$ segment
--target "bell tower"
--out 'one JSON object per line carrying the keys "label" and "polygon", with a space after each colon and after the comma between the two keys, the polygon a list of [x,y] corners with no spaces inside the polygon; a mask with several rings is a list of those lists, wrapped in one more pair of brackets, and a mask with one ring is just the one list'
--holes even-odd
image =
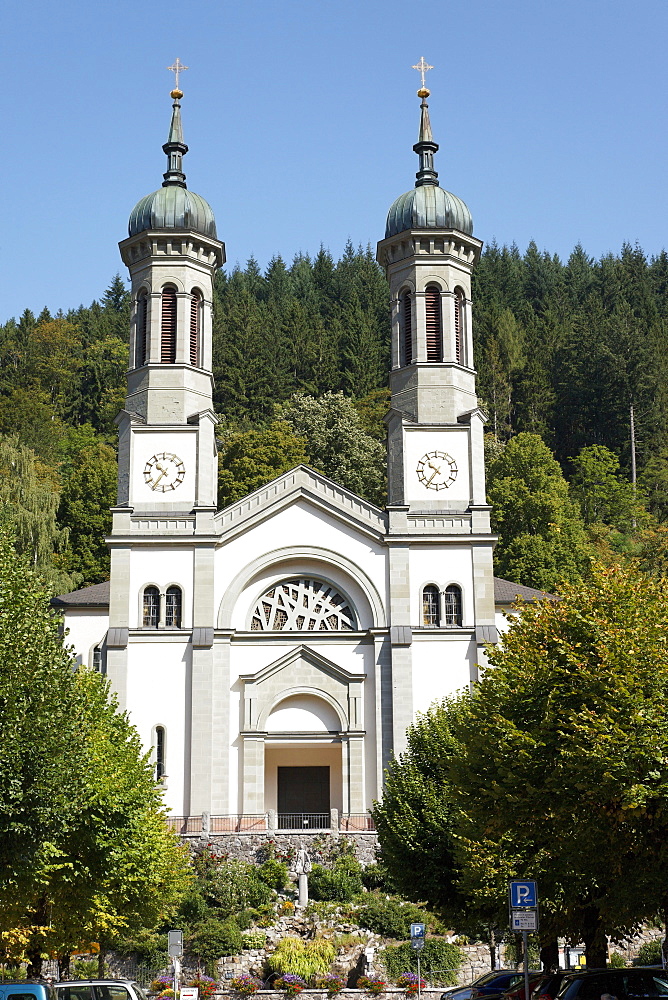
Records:
{"label": "bell tower", "polygon": [[217,460],[214,435],[215,419],[212,402],[212,303],[214,274],[225,261],[224,243],[218,242],[213,212],[205,200],[187,188],[182,159],[188,150],[183,137],[178,71],[183,68],[178,63],[168,138],[163,147],[168,163],[161,188],[141,199],[130,214],[128,238],[119,244],[121,255],[130,272],[132,299],[130,358],[125,409],[119,417],[119,506],[139,510],[190,510],[194,508],[216,508]]}
{"label": "bell tower", "polygon": [[471,311],[471,277],[483,244],[473,236],[473,221],[465,202],[441,188],[433,160],[439,147],[433,138],[427,101],[430,92],[424,85],[425,61],[416,66],[422,73],[419,136],[413,148],[420,160],[414,188],[397,199],[389,209],[385,237],[378,245],[378,260],[385,268],[390,287],[392,318],[391,412],[388,421],[388,472],[390,505],[407,505],[419,511],[462,510],[485,505],[483,438],[484,417],[478,408],[475,384]]}

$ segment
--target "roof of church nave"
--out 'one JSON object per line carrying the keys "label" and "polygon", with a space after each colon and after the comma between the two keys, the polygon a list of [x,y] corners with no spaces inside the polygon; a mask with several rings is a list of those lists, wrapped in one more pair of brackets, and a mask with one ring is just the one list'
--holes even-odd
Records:
{"label": "roof of church nave", "polygon": [[[54,597],[51,601],[52,606],[59,608],[81,608],[94,607],[103,608],[109,606],[110,590],[109,580],[101,583],[65,594]],[[494,577],[494,599],[496,605],[512,605],[518,598],[531,602],[543,599],[554,599],[555,595],[500,578]]]}
{"label": "roof of church nave", "polygon": [[421,115],[418,142],[412,147],[420,159],[420,168],[416,175],[415,187],[397,198],[389,209],[386,226],[385,239],[409,229],[453,229],[469,235],[473,234],[473,220],[467,205],[458,197],[440,187],[437,173],[433,165],[433,158],[439,147],[433,138],[426,99],[431,92],[423,86],[416,92],[421,99]]}
{"label": "roof of church nave", "polygon": [[206,200],[199,195],[187,189],[186,177],[182,169],[182,160],[189,148],[184,142],[179,100],[183,95],[178,88],[170,92],[173,100],[171,123],[167,142],[162,147],[168,158],[168,167],[162,187],[140,199],[131,212],[128,229],[130,237],[148,230],[181,230],[194,231],[213,238],[217,238],[215,218],[212,209]]}

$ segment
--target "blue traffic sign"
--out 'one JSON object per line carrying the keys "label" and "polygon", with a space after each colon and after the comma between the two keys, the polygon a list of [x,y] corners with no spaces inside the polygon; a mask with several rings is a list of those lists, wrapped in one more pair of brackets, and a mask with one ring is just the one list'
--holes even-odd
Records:
{"label": "blue traffic sign", "polygon": [[536,881],[510,881],[510,892],[511,906],[515,908],[524,907],[536,907],[538,902],[537,885]]}
{"label": "blue traffic sign", "polygon": [[411,923],[410,928],[410,938],[424,938],[426,930],[426,925],[423,923]]}

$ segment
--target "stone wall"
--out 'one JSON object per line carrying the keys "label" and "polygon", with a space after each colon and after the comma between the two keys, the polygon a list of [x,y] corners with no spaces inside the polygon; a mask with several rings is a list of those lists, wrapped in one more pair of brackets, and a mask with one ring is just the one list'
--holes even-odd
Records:
{"label": "stone wall", "polygon": [[209,835],[205,838],[198,836],[181,836],[194,852],[206,847],[219,854],[225,854],[235,859],[248,862],[261,863],[268,855],[267,847],[270,842],[275,846],[277,854],[295,853],[303,845],[313,860],[325,860],[330,852],[345,838],[345,842],[352,845],[357,859],[365,866],[376,861],[377,834],[365,832],[339,834],[335,832],[304,833],[300,831],[293,833],[271,833],[267,832],[251,833],[242,832]]}

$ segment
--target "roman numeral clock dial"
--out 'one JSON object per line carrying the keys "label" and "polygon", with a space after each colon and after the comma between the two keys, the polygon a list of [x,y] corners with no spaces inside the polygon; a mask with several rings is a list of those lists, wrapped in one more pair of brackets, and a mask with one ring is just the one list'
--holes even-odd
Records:
{"label": "roman numeral clock dial", "polygon": [[144,477],[146,483],[153,492],[164,492],[175,490],[181,483],[185,476],[185,467],[183,461],[173,453],[162,452],[153,456],[148,460],[144,469]]}

